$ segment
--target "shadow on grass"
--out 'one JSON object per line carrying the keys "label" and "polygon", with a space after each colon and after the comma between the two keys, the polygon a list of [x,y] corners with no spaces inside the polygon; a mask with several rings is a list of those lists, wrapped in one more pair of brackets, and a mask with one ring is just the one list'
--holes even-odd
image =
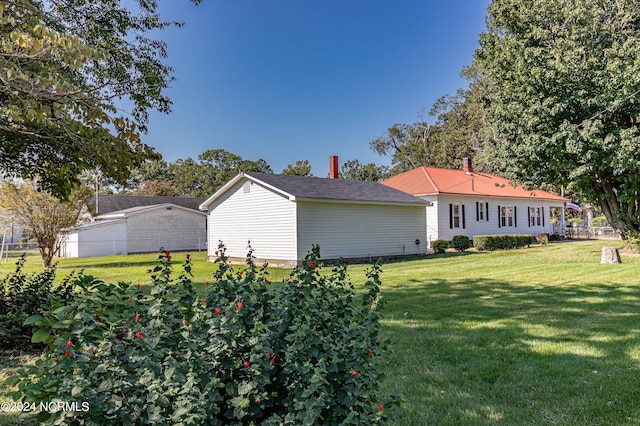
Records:
{"label": "shadow on grass", "polygon": [[596,283],[557,286],[515,287],[505,282],[486,280],[467,280],[463,283],[444,280],[429,282],[412,280],[404,287],[384,291],[385,302],[383,334],[390,339],[394,352],[384,387],[390,394],[401,393],[407,400],[397,424],[581,424],[635,424],[640,415],[640,406],[637,402],[640,395],[640,288],[629,285],[603,285]]}

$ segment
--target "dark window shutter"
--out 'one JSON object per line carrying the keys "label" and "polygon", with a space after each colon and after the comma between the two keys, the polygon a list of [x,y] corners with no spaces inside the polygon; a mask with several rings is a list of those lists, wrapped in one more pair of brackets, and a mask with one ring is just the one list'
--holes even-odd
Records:
{"label": "dark window shutter", "polygon": [[462,228],[464,229],[466,227],[465,224],[465,206],[463,203],[461,207],[462,209],[462,213],[461,211],[462,217]]}
{"label": "dark window shutter", "polygon": [[528,207],[528,226],[531,227],[531,220],[532,214],[531,216],[532,208],[533,207]]}
{"label": "dark window shutter", "polygon": [[497,214],[498,220],[498,228],[501,228],[501,206],[498,205],[498,216]]}
{"label": "dark window shutter", "polygon": [[479,202],[476,202],[476,221],[479,221]]}
{"label": "dark window shutter", "polygon": [[517,213],[516,206],[513,206],[513,215],[514,223],[514,227],[517,227]]}
{"label": "dark window shutter", "polygon": [[545,226],[544,215],[544,207],[541,207],[542,222],[542,226]]}
{"label": "dark window shutter", "polygon": [[489,221],[489,203],[487,202],[485,203],[486,221]]}
{"label": "dark window shutter", "polygon": [[449,204],[449,208],[450,224],[450,229],[454,228],[453,227],[453,205],[451,204]]}

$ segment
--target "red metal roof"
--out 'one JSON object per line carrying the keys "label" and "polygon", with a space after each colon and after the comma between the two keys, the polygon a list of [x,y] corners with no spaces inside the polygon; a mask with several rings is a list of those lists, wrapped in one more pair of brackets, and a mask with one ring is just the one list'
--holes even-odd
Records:
{"label": "red metal roof", "polygon": [[514,187],[508,179],[493,175],[474,171],[469,173],[461,170],[434,168],[423,166],[384,180],[382,183],[396,189],[415,195],[442,194],[453,194],[498,197],[532,198],[563,201],[571,201],[561,196],[542,190],[528,190],[521,186]]}

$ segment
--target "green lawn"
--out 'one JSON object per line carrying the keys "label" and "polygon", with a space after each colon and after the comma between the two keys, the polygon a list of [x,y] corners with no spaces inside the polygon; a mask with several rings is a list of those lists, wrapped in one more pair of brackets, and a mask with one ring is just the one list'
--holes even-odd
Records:
{"label": "green lawn", "polygon": [[[602,245],[621,246],[621,241],[558,242],[549,246],[488,253],[447,254],[384,265],[382,278],[385,301],[383,332],[393,350],[382,389],[386,394],[401,394],[405,402],[394,425],[640,425],[640,257],[624,255],[620,265],[599,264]],[[91,259],[92,267],[84,270],[102,279],[146,282],[145,271],[154,264],[155,255]],[[211,277],[213,269],[202,253],[194,253],[194,282],[202,283]],[[0,378],[26,359],[5,357],[0,359]],[[358,287],[364,280],[363,265],[349,266],[352,279]],[[85,260],[61,260],[60,272],[87,264]],[[287,271],[273,270],[274,281],[288,275]],[[16,424],[16,419],[0,416],[0,424]],[[0,276],[10,270],[4,262],[0,267]],[[0,401],[6,400],[0,388]]]}

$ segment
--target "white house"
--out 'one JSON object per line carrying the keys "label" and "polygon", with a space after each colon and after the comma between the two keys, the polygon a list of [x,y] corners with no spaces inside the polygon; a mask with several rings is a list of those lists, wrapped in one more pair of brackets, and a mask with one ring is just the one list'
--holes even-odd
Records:
{"label": "white house", "polygon": [[[430,242],[439,239],[451,241],[454,235],[466,235],[472,238],[477,235],[508,234],[529,234],[552,233],[551,212],[552,208],[564,209],[565,203],[571,200],[555,194],[540,190],[528,190],[521,186],[513,186],[507,179],[486,173],[473,171],[470,160],[465,158],[464,168],[460,170],[420,167],[390,178],[382,182],[387,186],[410,193],[432,203],[427,209],[426,227]],[[559,220],[565,219],[562,212]]]}
{"label": "white house", "polygon": [[208,212],[208,254],[213,259],[220,240],[227,246],[227,256],[238,262],[246,257],[249,241],[258,262],[266,261],[276,266],[292,266],[305,256],[314,244],[319,244],[322,258],[328,260],[362,258],[376,259],[383,256],[400,256],[426,252],[425,201],[376,182],[353,181],[334,178],[322,178],[245,172],[238,175],[221,188],[199,207]]}
{"label": "white house", "polygon": [[204,249],[206,242],[206,213],[170,203],[135,207],[113,212],[96,217],[94,221],[80,226],[68,235],[62,246],[61,255],[65,257],[88,257],[112,255],[124,255],[134,253],[152,252],[157,251],[161,248],[172,251],[182,251]]}

